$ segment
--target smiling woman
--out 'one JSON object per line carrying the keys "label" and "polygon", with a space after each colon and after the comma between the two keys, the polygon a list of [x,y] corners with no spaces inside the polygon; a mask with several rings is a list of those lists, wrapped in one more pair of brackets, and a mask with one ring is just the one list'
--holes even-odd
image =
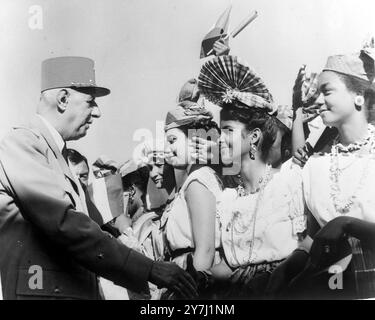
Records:
{"label": "smiling woman", "polygon": [[216,249],[220,247],[220,236],[219,223],[216,217],[216,208],[217,198],[221,191],[221,185],[218,177],[214,170],[208,166],[197,164],[192,159],[189,149],[189,144],[192,137],[198,134],[209,136],[214,139],[218,137],[217,124],[212,120],[212,116],[207,110],[196,103],[184,101],[176,108],[168,113],[165,125],[167,143],[166,158],[167,162],[175,168],[176,184],[176,194],[174,199],[163,214],[168,218],[165,229],[167,243],[169,250],[169,259],[186,269],[189,254],[193,254],[193,269],[204,272],[209,270],[213,264],[218,262],[219,253]]}
{"label": "smiling woman", "polygon": [[[365,48],[359,53],[329,57],[326,66],[319,78],[320,95],[316,103],[320,106],[320,114],[325,124],[338,128],[339,135],[334,142],[330,152],[313,155],[306,164],[302,171],[304,196],[308,214],[308,226],[306,243],[309,243],[310,258],[304,269],[293,281],[293,288],[297,291],[302,288],[304,297],[317,298],[366,298],[375,296],[375,259],[374,255],[375,231],[375,204],[373,195],[375,176],[375,129],[368,121],[369,112],[373,106],[374,89],[372,84],[375,75],[374,48]],[[330,274],[323,271],[333,264],[340,267],[345,284],[342,290],[333,290],[328,286]]]}
{"label": "smiling woman", "polygon": [[[317,99],[316,103],[321,105],[320,114],[325,125],[337,127],[341,127],[344,121],[347,125],[351,121],[357,121],[366,120],[369,102],[373,94],[370,87],[369,83],[364,80],[344,75],[331,71],[324,71],[319,78],[319,83],[321,95]],[[365,101],[367,98],[366,104],[365,106]]]}
{"label": "smiling woman", "polygon": [[[237,185],[228,187],[221,193],[217,210],[221,227],[221,242],[224,258],[210,270],[217,285],[216,293],[219,298],[244,298],[257,299],[266,297],[267,284],[273,270],[290,254],[297,248],[300,234],[305,230],[300,180],[294,171],[299,169],[287,162],[278,170],[272,170],[271,163],[275,155],[269,156],[279,134],[279,124],[275,114],[275,107],[271,93],[257,73],[239,58],[234,56],[224,56],[207,63],[202,67],[199,78],[199,85],[207,99],[221,106],[220,116],[221,138],[220,136],[222,160],[240,167]],[[281,150],[281,136],[277,144]],[[281,159],[281,151],[277,156]]]}

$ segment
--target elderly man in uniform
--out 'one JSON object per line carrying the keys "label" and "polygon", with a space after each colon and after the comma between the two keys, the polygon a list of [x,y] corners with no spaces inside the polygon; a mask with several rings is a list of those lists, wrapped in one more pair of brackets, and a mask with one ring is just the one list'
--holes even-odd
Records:
{"label": "elderly man in uniform", "polygon": [[45,60],[42,65],[42,84],[40,101],[36,115],[28,126],[15,127],[0,143],[0,265],[3,299],[100,299],[97,276],[102,276],[121,286],[140,292],[147,288],[147,280],[161,287],[167,287],[188,298],[195,296],[196,286],[192,278],[185,272],[173,264],[162,262],[155,262],[130,249],[102,230],[89,216],[82,187],[69,168],[66,151],[66,141],[76,140],[85,136],[94,119],[99,118],[101,114],[94,98],[108,95],[110,90],[95,85],[94,63],[91,59],[80,57],[60,57]]}

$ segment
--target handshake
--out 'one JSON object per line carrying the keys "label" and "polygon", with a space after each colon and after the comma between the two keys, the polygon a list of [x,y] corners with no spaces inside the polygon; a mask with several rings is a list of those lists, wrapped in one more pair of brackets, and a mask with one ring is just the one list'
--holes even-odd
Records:
{"label": "handshake", "polygon": [[160,287],[164,287],[169,290],[168,299],[195,299],[209,287],[212,279],[210,275],[202,271],[196,271],[193,265],[193,259],[190,253],[187,258],[187,269],[185,271],[172,262],[166,262],[156,261],[153,265],[149,281]]}

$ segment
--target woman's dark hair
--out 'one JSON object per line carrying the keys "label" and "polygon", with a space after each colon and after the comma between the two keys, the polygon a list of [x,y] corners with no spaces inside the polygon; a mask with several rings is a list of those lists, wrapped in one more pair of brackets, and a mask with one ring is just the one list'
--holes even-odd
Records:
{"label": "woman's dark hair", "polygon": [[259,142],[258,147],[262,154],[262,158],[265,162],[267,160],[269,152],[276,139],[277,135],[278,127],[277,120],[272,116],[268,114],[265,110],[258,108],[249,108],[238,101],[237,102],[224,104],[220,114],[222,120],[227,120],[238,121],[244,124],[246,129],[249,131],[251,131],[257,128],[262,131],[262,138]]}
{"label": "woman's dark hair", "polygon": [[88,167],[89,167],[87,158],[77,151],[78,150],[68,148],[67,151],[67,157],[72,164],[75,165],[80,164],[78,163],[85,162],[87,166]]}
{"label": "woman's dark hair", "polygon": [[[220,136],[220,129],[217,123],[211,119],[200,119],[192,123],[178,128],[182,130],[186,137],[191,138],[192,136],[196,136],[200,137],[209,141],[218,141]],[[220,175],[221,169],[221,165],[216,163],[212,163],[209,159],[207,166],[211,167],[216,173]],[[193,132],[189,132],[190,129]]]}
{"label": "woman's dark hair", "polygon": [[130,173],[123,177],[122,178],[123,190],[128,190],[133,185],[137,186],[141,191],[142,193],[146,193],[149,176],[149,170],[146,166],[140,168],[135,171]]}
{"label": "woman's dark hair", "polygon": [[281,163],[279,164],[283,163],[289,159],[292,155],[292,141],[291,130],[288,129],[281,121],[277,120],[277,124],[278,128],[282,133],[281,146],[281,160],[280,158]]}
{"label": "woman's dark hair", "polygon": [[[220,129],[218,125],[212,118],[212,114],[207,110],[201,114],[204,117],[197,117],[197,119],[185,125],[178,127],[184,133],[187,138],[192,138],[193,136],[197,136],[201,138],[205,139],[209,141],[218,141],[220,134]],[[212,163],[209,159],[207,166],[211,167],[219,175],[221,170],[221,165],[216,163]],[[191,105],[191,101],[183,101],[178,104],[183,107]]]}
{"label": "woman's dark hair", "polygon": [[163,187],[168,191],[172,191],[175,186],[176,186],[176,182],[174,170],[173,166],[165,162],[164,164],[163,171]]}
{"label": "woman's dark hair", "polygon": [[371,89],[371,82],[352,76],[339,73],[337,73],[338,77],[343,81],[346,86],[348,90],[354,93],[362,95],[365,95],[367,91]]}

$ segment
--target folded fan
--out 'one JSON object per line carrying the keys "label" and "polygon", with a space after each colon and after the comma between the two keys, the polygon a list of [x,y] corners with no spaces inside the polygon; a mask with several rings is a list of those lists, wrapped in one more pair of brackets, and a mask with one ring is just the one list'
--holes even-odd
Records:
{"label": "folded fan", "polygon": [[273,113],[276,107],[273,102],[273,97],[260,77],[249,66],[244,63],[236,56],[221,56],[207,62],[202,66],[198,80],[199,91],[209,100],[217,105],[221,106],[225,103],[229,103],[235,100],[239,101],[249,107],[254,107],[266,109],[269,113]]}

